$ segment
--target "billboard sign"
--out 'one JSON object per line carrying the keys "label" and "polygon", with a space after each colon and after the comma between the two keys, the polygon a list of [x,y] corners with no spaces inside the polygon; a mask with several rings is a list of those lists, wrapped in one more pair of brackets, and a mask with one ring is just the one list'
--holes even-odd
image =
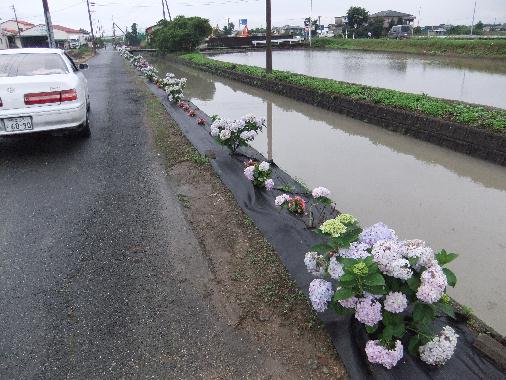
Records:
{"label": "billboard sign", "polygon": [[247,19],[239,19],[239,26],[242,27],[247,25]]}

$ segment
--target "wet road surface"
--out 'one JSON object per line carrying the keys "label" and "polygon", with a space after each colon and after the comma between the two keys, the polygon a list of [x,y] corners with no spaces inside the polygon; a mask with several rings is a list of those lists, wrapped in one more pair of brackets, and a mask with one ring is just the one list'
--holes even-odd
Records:
{"label": "wet road surface", "polygon": [[183,217],[177,200],[151,148],[149,133],[143,122],[143,98],[133,81],[132,75],[117,53],[104,51],[91,61],[87,72],[92,102],[92,137],[87,140],[48,136],[0,139],[0,191],[2,198],[0,212],[0,379],[121,378],[186,378],[247,377],[264,366],[256,356],[257,347],[226,324],[207,299],[211,274],[195,238]]}

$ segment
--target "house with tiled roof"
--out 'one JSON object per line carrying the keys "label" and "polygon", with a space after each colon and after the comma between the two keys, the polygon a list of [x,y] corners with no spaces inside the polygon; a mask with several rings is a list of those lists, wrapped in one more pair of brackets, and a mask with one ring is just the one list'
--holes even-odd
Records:
{"label": "house with tiled roof", "polygon": [[[79,41],[79,45],[85,44],[88,35],[85,31],[62,26],[57,24],[53,24],[53,34],[57,46],[64,49],[68,49],[71,41]],[[23,47],[48,47],[48,38],[46,24],[39,24],[21,32],[21,38]]]}
{"label": "house with tiled roof", "polygon": [[10,19],[0,23],[0,29],[6,37],[11,47],[21,47],[21,41],[20,43],[19,33],[31,28],[35,25],[31,23],[23,20],[19,20]]}
{"label": "house with tiled roof", "polygon": [[414,21],[416,17],[410,14],[405,13],[391,10],[381,11],[373,14],[369,16],[369,20],[379,19],[383,19],[383,24],[384,28],[388,28],[394,25],[411,25]]}

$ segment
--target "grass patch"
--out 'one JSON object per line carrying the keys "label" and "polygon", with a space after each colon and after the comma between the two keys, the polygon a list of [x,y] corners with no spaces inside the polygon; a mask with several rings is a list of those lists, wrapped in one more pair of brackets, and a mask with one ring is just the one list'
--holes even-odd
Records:
{"label": "grass patch", "polygon": [[339,49],[377,51],[400,52],[449,56],[478,57],[506,57],[506,39],[484,40],[464,40],[433,38],[415,38],[402,40],[388,39],[358,39],[328,38],[321,38],[312,40],[313,47],[319,47]]}
{"label": "grass patch", "polygon": [[396,108],[465,125],[485,129],[499,133],[506,133],[506,111],[478,105],[473,105],[435,98],[425,95],[406,93],[394,90],[378,88],[327,79],[317,78],[295,73],[283,71],[275,71],[271,74],[267,74],[263,68],[252,66],[234,64],[210,59],[201,53],[191,53],[178,56],[184,60],[189,61],[197,65],[217,69],[227,69],[257,77],[300,86],[317,91],[323,95],[337,94],[355,99]]}

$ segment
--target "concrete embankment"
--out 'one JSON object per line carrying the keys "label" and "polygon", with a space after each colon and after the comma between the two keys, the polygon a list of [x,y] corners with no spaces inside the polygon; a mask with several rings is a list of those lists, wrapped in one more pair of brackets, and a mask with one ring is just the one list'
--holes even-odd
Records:
{"label": "concrete embankment", "polygon": [[506,166],[506,135],[492,131],[473,127],[393,107],[356,99],[339,94],[330,94],[298,85],[256,76],[226,68],[205,65],[173,57],[167,57],[169,60],[228,78],[275,93],[289,97],[331,111],[343,114],[370,123],[441,146],[495,163]]}

